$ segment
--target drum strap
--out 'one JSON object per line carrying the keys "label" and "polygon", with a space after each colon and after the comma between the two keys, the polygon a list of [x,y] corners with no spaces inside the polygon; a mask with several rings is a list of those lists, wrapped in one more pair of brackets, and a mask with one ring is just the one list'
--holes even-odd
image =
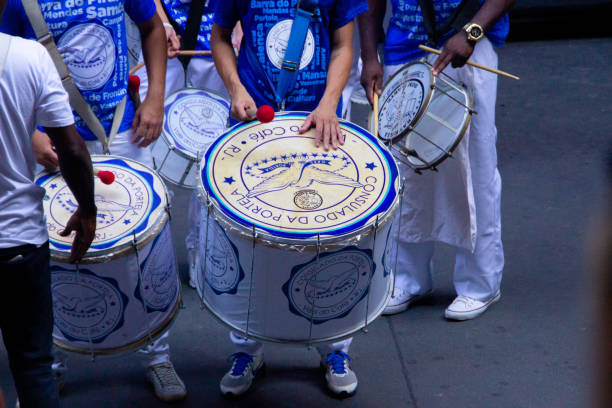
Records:
{"label": "drum strap", "polygon": [[1,78],[10,46],[11,40],[11,36],[1,33],[0,34],[0,76]]}
{"label": "drum strap", "polygon": [[440,27],[436,29],[435,13],[433,0],[419,0],[419,4],[421,8],[421,12],[426,30],[428,35],[428,44],[433,47],[437,47],[440,40],[451,30],[458,32],[468,23],[471,21],[474,16],[480,9],[482,4],[482,0],[463,0],[457,7],[449,19],[443,23]]}
{"label": "drum strap", "polygon": [[276,89],[276,101],[280,108],[284,110],[284,105],[285,99],[290,90],[294,85],[298,72],[306,38],[308,33],[308,28],[318,5],[318,0],[299,0],[297,7],[296,16],[292,25],[286,50],[281,65],[281,69]]}
{"label": "drum strap", "polygon": [[71,107],[83,120],[91,131],[102,144],[105,153],[109,153],[109,146],[117,133],[123,117],[127,100],[127,95],[120,101],[115,110],[114,116],[109,136],[107,138],[105,130],[100,121],[96,116],[76,85],[70,75],[70,73],[61,55],[45,20],[37,0],[22,0],[23,7],[34,30],[38,42],[45,46],[51,57],[62,81],[63,86],[68,94]]}
{"label": "drum strap", "polygon": [[[198,36],[205,7],[209,0],[192,0],[190,6],[186,22],[184,34],[181,40],[182,49],[187,50],[194,50],[196,46]],[[186,70],[192,56],[182,55],[178,57],[184,68]]]}

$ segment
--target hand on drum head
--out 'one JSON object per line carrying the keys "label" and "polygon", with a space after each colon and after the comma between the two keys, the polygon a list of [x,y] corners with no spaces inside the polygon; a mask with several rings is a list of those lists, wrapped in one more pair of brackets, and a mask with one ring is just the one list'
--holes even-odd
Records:
{"label": "hand on drum head", "polygon": [[69,219],[65,229],[58,234],[64,237],[69,235],[72,231],[76,231],[71,250],[70,263],[75,263],[81,260],[89,248],[95,236],[97,211],[95,209],[93,214],[82,215],[78,209]]}
{"label": "hand on drum head", "polygon": [[149,93],[136,112],[132,125],[132,132],[136,135],[132,141],[133,144],[139,143],[137,147],[143,148],[151,144],[160,136],[162,128],[164,111],[163,110],[163,97],[156,98]]}
{"label": "hand on drum head", "polygon": [[472,54],[474,50],[474,45],[468,40],[465,32],[461,31],[453,36],[447,41],[442,50],[441,53],[435,61],[432,68],[432,72],[434,76],[438,76],[451,62],[454,69],[465,65]]}
{"label": "hand on drum head", "polygon": [[257,110],[256,105],[254,101],[250,95],[241,84],[240,87],[235,91],[231,93],[231,116],[234,120],[241,121],[250,121],[255,119]]}
{"label": "hand on drum head", "polygon": [[306,132],[311,128],[315,128],[315,146],[320,147],[322,141],[325,151],[329,150],[330,144],[335,151],[339,145],[344,145],[344,137],[340,128],[335,106],[331,106],[320,103],[318,107],[307,117],[299,131],[302,134]]}
{"label": "hand on drum head", "polygon": [[382,64],[377,59],[373,60],[364,61],[361,76],[361,83],[364,88],[368,100],[370,104],[373,104],[373,95],[375,91],[380,96],[382,92],[382,88],[384,73]]}

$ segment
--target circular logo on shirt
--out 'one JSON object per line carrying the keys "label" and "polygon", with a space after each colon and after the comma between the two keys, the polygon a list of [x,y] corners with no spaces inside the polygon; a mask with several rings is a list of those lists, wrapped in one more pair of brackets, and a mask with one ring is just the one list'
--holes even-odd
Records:
{"label": "circular logo on shirt", "polygon": [[370,279],[374,272],[374,266],[370,250],[362,250],[354,246],[332,253],[325,253],[306,264],[299,265],[293,268],[290,280],[282,287],[290,302],[290,308],[292,312],[308,319],[312,318],[314,323],[322,323],[329,320],[346,316],[363,298],[368,290]]}
{"label": "circular logo on shirt", "polygon": [[123,324],[124,312],[128,302],[127,298],[119,289],[117,281],[110,278],[103,278],[86,269],[82,269],[78,272],[55,266],[51,268],[51,284],[53,300],[54,321],[55,325],[68,340],[86,341],[90,340],[94,343],[100,343]]}
{"label": "circular logo on shirt", "polygon": [[[268,33],[266,40],[266,51],[269,59],[276,68],[281,69],[282,64],[288,44],[293,21],[292,19],[288,19],[279,22],[272,27]],[[314,37],[311,30],[309,28],[305,41],[301,58],[299,69],[304,69],[312,60],[314,55],[315,45]]]}
{"label": "circular logo on shirt", "polygon": [[135,291],[135,296],[145,304],[149,310],[158,311],[166,311],[169,306],[173,304],[178,295],[179,284],[176,272],[176,264],[168,227],[167,225],[162,232],[155,240],[149,255],[145,261],[142,270],[142,279]]}
{"label": "circular logo on shirt", "polygon": [[108,29],[95,23],[85,23],[70,28],[62,35],[57,44],[60,52],[78,88],[86,90],[98,89],[108,82],[115,68],[116,54],[116,49],[113,37]]}
{"label": "circular logo on shirt", "polygon": [[[217,222],[209,218],[209,223],[208,240],[206,248],[202,248],[201,252],[206,251],[206,271],[205,281],[213,290],[217,295],[225,293],[235,294],[239,283],[244,277],[244,273],[238,261],[238,250],[229,240],[226,234],[222,229]],[[206,233],[206,227],[202,227],[201,235]],[[204,273],[203,266],[201,263],[201,273]],[[204,259],[203,252],[200,259]]]}

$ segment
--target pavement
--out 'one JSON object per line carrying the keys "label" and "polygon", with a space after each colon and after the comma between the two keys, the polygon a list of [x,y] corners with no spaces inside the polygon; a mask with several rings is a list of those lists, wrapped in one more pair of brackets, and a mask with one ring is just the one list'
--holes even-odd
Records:
{"label": "pavement", "polygon": [[[366,334],[357,334],[351,350],[352,365],[359,377],[359,392],[348,400],[338,400],[327,395],[316,351],[304,347],[272,345],[266,348],[267,375],[243,398],[227,400],[220,395],[217,383],[228,367],[226,358],[233,351],[225,328],[200,307],[196,294],[184,284],[184,307],[172,328],[170,340],[172,359],[189,390],[186,400],[171,405],[178,407],[373,407],[509,407],[586,407],[593,380],[592,371],[594,320],[591,316],[592,273],[585,266],[584,255],[591,225],[595,224],[604,193],[603,156],[609,142],[612,84],[607,77],[612,39],[512,43],[499,50],[501,68],[522,77],[520,81],[500,79],[498,101],[499,165],[503,180],[503,235],[506,258],[501,301],[476,320],[452,323],[444,320],[442,311],[453,299],[452,277],[453,249],[440,245],[435,256],[434,296],[399,315],[377,319]],[[61,399],[62,407],[163,407],[168,405],[157,401],[145,382],[144,369],[135,354],[91,362],[83,358],[70,359],[66,387]],[[173,234],[183,279],[187,271],[185,247],[187,191],[175,191]],[[15,394],[4,349],[0,349],[0,383],[10,404],[15,400]],[[353,119],[364,125],[367,110],[357,106]]]}

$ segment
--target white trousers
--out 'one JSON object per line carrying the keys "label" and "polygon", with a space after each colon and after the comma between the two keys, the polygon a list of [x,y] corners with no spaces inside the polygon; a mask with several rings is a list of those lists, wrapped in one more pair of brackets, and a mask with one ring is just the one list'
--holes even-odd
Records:
{"label": "white trousers", "polygon": [[[150,147],[138,148],[138,145],[131,143],[135,135],[129,130],[118,134],[113,140],[109,148],[111,154],[128,158],[153,168],[153,162]],[[165,362],[170,362],[168,338],[169,331],[166,331],[154,342],[136,353],[139,357],[145,366],[150,366]],[[98,141],[85,141],[90,154],[103,154],[103,150],[102,143]],[[62,366],[66,367],[67,354],[56,349],[54,368]]]}
{"label": "white trousers", "polygon": [[[400,170],[406,181],[402,213],[398,214],[401,224],[395,286],[408,290],[412,294],[424,294],[432,289],[432,280],[434,241],[440,241],[456,246],[456,255],[454,273],[454,285],[457,294],[483,301],[492,298],[500,289],[504,259],[501,232],[500,204],[501,200],[501,179],[497,166],[495,111],[497,84],[496,75],[468,66],[457,69],[449,67],[444,72],[464,83],[473,99],[473,107],[477,114],[473,115],[468,132],[460,144],[465,144],[468,158],[465,162],[465,173],[469,179],[463,186],[451,185],[448,181],[453,176],[444,174],[446,161],[439,166],[440,173],[428,172],[420,176],[406,166],[400,165]],[[491,67],[497,67],[497,55],[490,42],[486,39],[477,43],[472,60]],[[475,232],[471,238],[472,245],[459,244],[460,240],[455,238],[462,235],[470,236],[470,224],[455,219],[455,209],[460,205],[473,208]],[[443,220],[438,227],[425,231],[423,225],[433,219]],[[384,71],[387,79],[402,66],[387,66]],[[460,203],[467,198],[473,198],[473,206],[469,203]],[[460,189],[470,189],[466,193]]]}
{"label": "white trousers", "polygon": [[[230,334],[230,338],[235,347],[235,352],[243,352],[252,355],[262,355],[264,350],[264,345],[260,342],[251,339],[247,339],[239,334],[232,331]],[[341,341],[317,346],[317,349],[322,358],[335,351],[341,351],[347,354],[353,338],[349,338]]]}

